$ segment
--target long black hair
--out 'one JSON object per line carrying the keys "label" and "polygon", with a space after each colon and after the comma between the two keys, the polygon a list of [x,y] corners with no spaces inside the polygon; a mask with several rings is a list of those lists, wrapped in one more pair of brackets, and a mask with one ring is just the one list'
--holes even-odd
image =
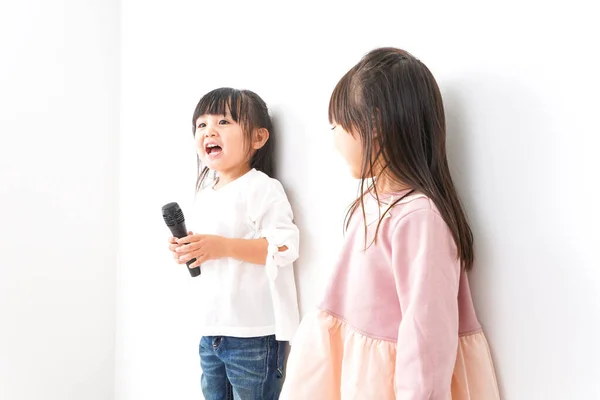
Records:
{"label": "long black hair", "polygon": [[[214,90],[204,95],[197,104],[193,114],[192,124],[194,137],[196,132],[196,120],[203,115],[226,115],[227,110],[235,122],[240,124],[244,133],[248,154],[250,156],[252,136],[257,129],[266,129],[269,133],[269,138],[265,144],[253,154],[250,160],[250,166],[274,178],[275,170],[274,160],[275,138],[273,126],[267,106],[263,99],[255,93],[249,90],[241,90],[224,87]],[[209,169],[201,164],[200,156],[197,156],[198,174],[196,185],[196,191],[202,187],[209,173]]]}
{"label": "long black hair", "polygon": [[[446,131],[443,101],[436,81],[429,69],[419,60],[406,51],[394,48],[378,48],[367,54],[341,78],[332,93],[329,105],[329,119],[331,123],[337,123],[349,133],[359,135],[364,149],[359,197],[352,204],[346,217],[346,230],[357,208],[361,206],[364,217],[364,194],[373,192],[378,201],[377,186],[368,179],[384,176],[395,184],[411,188],[405,197],[415,192],[423,193],[433,201],[450,230],[456,244],[462,267],[468,270],[472,267],[474,258],[473,245],[473,236],[452,180],[446,156]],[[380,217],[375,234],[375,241],[384,215],[403,198],[393,202]]]}

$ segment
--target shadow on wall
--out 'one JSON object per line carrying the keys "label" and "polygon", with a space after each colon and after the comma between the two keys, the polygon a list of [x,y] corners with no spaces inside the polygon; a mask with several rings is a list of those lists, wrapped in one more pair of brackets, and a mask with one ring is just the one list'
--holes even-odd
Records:
{"label": "shadow on wall", "polygon": [[[470,124],[468,113],[464,106],[465,102],[461,95],[460,87],[448,85],[441,88],[444,102],[447,134],[446,143],[448,160],[453,180],[466,213],[474,236],[476,258],[473,271],[469,273],[471,290],[477,311],[487,337],[494,362],[498,363],[493,342],[483,320],[494,317],[481,318],[485,312],[494,308],[492,307],[482,307],[482,303],[488,304],[494,301],[489,298],[489,294],[493,295],[491,288],[490,274],[485,269],[491,265],[486,260],[492,249],[485,246],[492,244],[484,238],[492,235],[485,232],[486,217],[482,214],[477,201],[481,188],[477,186],[475,175],[477,162],[473,154],[478,151],[477,142],[471,136],[479,133]],[[503,398],[500,372],[496,363],[496,374],[502,398]]]}
{"label": "shadow on wall", "polygon": [[309,158],[305,137],[305,126],[303,121],[296,113],[294,108],[282,104],[270,106],[272,120],[275,132],[276,162],[276,177],[283,185],[293,210],[295,222],[300,232],[300,244],[299,259],[294,264],[295,276],[298,293],[300,309],[300,316],[304,315],[306,311],[303,306],[303,295],[309,288],[304,288],[303,283],[307,285],[312,281],[308,273],[308,268],[303,267],[307,262],[312,241],[307,228],[307,223],[302,205],[307,203],[302,197],[302,190],[307,187],[306,174],[301,171]]}

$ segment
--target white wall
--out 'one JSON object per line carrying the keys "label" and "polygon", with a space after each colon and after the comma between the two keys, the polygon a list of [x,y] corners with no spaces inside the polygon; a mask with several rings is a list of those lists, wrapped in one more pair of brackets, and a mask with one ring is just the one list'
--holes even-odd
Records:
{"label": "white wall", "polygon": [[195,163],[190,118],[198,98],[208,90],[224,85],[254,89],[272,106],[280,128],[282,179],[290,195],[302,233],[302,254],[297,266],[303,312],[314,306],[341,241],[341,218],[355,187],[332,149],[326,113],[329,95],[337,80],[367,51],[382,44],[404,47],[424,60],[437,76],[447,103],[451,164],[476,234],[478,262],[471,278],[475,302],[492,347],[505,400],[600,399],[599,367],[600,265],[597,256],[599,214],[595,206],[598,190],[591,171],[600,167],[595,151],[598,141],[598,59],[592,37],[598,37],[591,6],[580,2],[560,4],[515,0],[492,4],[463,0],[448,2],[364,2],[357,9],[344,2],[288,5],[251,2],[242,4],[177,0],[166,5],[138,0],[123,0],[121,180],[120,185],[120,256],[117,328],[117,399],[200,398],[196,324],[194,320],[193,283],[185,270],[172,264],[165,245],[168,234],[159,214],[159,206],[175,200],[188,209],[194,186]]}
{"label": "white wall", "polygon": [[0,148],[0,347],[0,400],[105,400],[114,398],[114,329],[115,313],[117,170],[119,55],[119,4],[117,0],[73,1],[8,1],[0,3],[0,130],[2,141]]}
{"label": "white wall", "polygon": [[[450,155],[457,182],[472,221],[478,245],[478,263],[471,277],[476,304],[492,345],[505,400],[599,398],[600,276],[595,247],[599,244],[598,180],[597,121],[600,65],[592,38],[598,36],[591,7],[583,2],[562,5],[509,1],[494,6],[468,0],[404,5],[371,0],[368,9],[341,5],[303,5],[293,9],[257,3],[226,7],[181,0],[160,4],[135,0],[1,3],[0,10],[0,133],[0,201],[0,399],[199,399],[197,341],[192,280],[183,268],[172,265],[164,247],[168,233],[157,211],[160,205],[174,200],[189,208],[195,169],[189,118],[199,95],[222,84],[253,89],[271,103],[280,135],[281,178],[291,198],[302,233],[302,259],[296,266],[303,312],[311,308],[317,300],[340,243],[342,213],[355,188],[331,145],[326,115],[329,93],[341,75],[371,48],[382,45],[402,46],[422,58],[432,69],[442,87],[448,114]],[[115,284],[117,236],[121,263]],[[119,133],[119,84],[123,93]],[[116,318],[116,372],[113,334]]]}

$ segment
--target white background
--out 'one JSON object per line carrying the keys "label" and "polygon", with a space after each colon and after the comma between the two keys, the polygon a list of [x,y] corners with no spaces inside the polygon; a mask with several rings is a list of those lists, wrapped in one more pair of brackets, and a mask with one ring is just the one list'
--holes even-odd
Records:
{"label": "white background", "polygon": [[327,117],[327,102],[335,82],[371,48],[388,45],[405,48],[423,60],[437,77],[446,103],[451,167],[475,232],[478,260],[471,278],[476,307],[491,344],[504,400],[600,399],[600,325],[600,285],[598,187],[598,101],[600,63],[596,52],[598,31],[591,4],[518,1],[487,3],[472,1],[387,2],[290,4],[178,1],[91,1],[2,5],[0,23],[2,57],[0,106],[2,201],[0,308],[0,399],[200,399],[193,279],[182,267],[173,265],[166,250],[167,230],[158,211],[165,202],[178,201],[186,211],[194,194],[195,160],[191,130],[191,113],[202,94],[221,85],[253,89],[271,105],[278,131],[281,179],[293,204],[301,234],[301,260],[295,265],[303,313],[314,306],[342,239],[341,220],[356,187],[333,148]]}
{"label": "white background", "polygon": [[106,400],[114,397],[114,351],[117,237],[117,196],[119,109],[119,3],[115,0],[89,1],[62,0],[54,1],[2,1],[0,8],[0,186],[0,400],[64,400],[69,399]]}

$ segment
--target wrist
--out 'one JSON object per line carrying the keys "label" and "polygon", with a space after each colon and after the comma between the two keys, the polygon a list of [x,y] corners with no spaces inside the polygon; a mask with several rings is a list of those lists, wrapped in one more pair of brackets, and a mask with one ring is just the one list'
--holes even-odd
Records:
{"label": "wrist", "polygon": [[223,237],[222,238],[222,244],[224,253],[223,258],[234,258],[235,251],[234,250],[234,242],[231,238]]}

